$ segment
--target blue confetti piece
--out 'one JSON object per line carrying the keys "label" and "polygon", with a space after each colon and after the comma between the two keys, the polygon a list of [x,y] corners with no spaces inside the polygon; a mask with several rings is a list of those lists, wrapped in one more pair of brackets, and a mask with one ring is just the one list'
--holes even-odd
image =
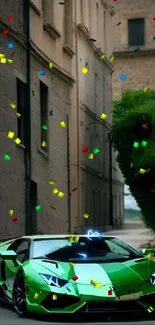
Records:
{"label": "blue confetti piece", "polygon": [[45,75],[45,71],[43,70],[41,70],[40,73],[41,76]]}
{"label": "blue confetti piece", "polygon": [[54,112],[52,109],[50,112],[50,116],[53,116]]}
{"label": "blue confetti piece", "polygon": [[124,81],[128,78],[126,76],[122,74],[121,76],[120,74],[120,80]]}
{"label": "blue confetti piece", "polygon": [[8,43],[8,48],[12,49],[14,47],[13,43]]}

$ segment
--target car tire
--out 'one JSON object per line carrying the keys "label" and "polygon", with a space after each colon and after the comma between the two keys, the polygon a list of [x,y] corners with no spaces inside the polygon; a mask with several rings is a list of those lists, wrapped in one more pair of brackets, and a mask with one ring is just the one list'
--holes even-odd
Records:
{"label": "car tire", "polygon": [[23,317],[27,315],[26,300],[26,295],[25,288],[24,277],[21,271],[20,273],[18,273],[15,279],[13,290],[13,304],[15,309],[17,313],[20,317]]}

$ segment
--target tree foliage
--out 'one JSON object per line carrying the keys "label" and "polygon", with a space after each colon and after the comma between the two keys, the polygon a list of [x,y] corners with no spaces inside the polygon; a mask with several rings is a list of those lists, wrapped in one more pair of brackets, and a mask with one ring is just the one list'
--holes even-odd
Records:
{"label": "tree foliage", "polygon": [[[113,118],[112,139],[114,148],[118,153],[117,160],[120,168],[125,179],[126,184],[128,185],[132,194],[141,210],[144,222],[147,226],[152,228],[155,232],[155,91],[151,91],[147,93],[142,91],[124,90],[121,100],[114,101],[113,106]],[[152,132],[150,137],[146,139],[139,139],[134,131],[138,120],[143,116],[147,117],[149,122],[152,127]],[[141,144],[142,140],[146,140],[147,144],[144,148]],[[134,142],[139,142],[138,149],[133,146]],[[144,174],[139,173],[140,169],[147,170]]]}

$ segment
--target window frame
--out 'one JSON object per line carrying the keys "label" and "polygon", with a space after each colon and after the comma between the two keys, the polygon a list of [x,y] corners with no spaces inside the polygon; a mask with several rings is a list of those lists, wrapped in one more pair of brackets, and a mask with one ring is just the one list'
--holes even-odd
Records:
{"label": "window frame", "polygon": [[[49,126],[48,123],[48,108],[49,92],[49,88],[45,83],[40,80],[39,79],[40,91],[40,149],[46,153],[47,154],[49,150],[48,143],[48,129],[46,130],[42,129],[42,125],[47,125],[47,127]],[[43,89],[42,86],[43,88],[47,90],[46,97],[45,99],[44,94],[42,97],[42,93]],[[45,141],[46,141],[47,145],[46,147],[42,147],[42,142]],[[46,105],[45,103],[46,100]],[[41,89],[42,88],[42,91]]]}
{"label": "window frame", "polygon": [[[27,84],[21,80],[21,79],[17,77],[16,79],[17,91],[17,113],[21,114],[22,115],[18,118],[17,119],[17,128],[18,138],[21,140],[21,144],[25,146],[26,144],[26,102],[27,88]],[[23,95],[21,91],[22,87],[24,90],[24,96],[22,100],[22,97]],[[23,103],[21,103],[22,101],[23,99]]]}
{"label": "window frame", "polygon": [[[128,21],[128,46],[145,46],[145,18],[129,18]],[[143,44],[141,44],[134,42],[137,44],[130,44],[133,42],[130,42],[130,38],[129,34],[131,30],[129,27],[129,22],[133,22],[135,21],[143,21],[143,36],[142,34],[143,40]]]}
{"label": "window frame", "polygon": [[[28,254],[28,258],[27,260],[31,259],[30,258],[30,252],[31,244],[30,239],[24,238],[19,238],[21,239],[17,238],[19,239],[15,239],[10,245],[7,250],[13,250],[16,254],[16,250],[22,243],[27,242],[28,242],[28,248],[29,252]],[[13,245],[16,244],[17,242],[17,245],[14,249]],[[25,262],[24,260],[23,264]],[[18,257],[18,252],[17,255]],[[21,261],[20,263],[22,264]],[[18,243],[19,241],[19,245]],[[18,258],[17,259],[18,261]]]}

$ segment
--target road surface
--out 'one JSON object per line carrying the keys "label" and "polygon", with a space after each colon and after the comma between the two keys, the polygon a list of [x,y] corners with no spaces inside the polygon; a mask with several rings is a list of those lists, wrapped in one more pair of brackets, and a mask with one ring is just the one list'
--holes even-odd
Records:
{"label": "road surface", "polygon": [[88,325],[113,325],[144,325],[155,325],[155,320],[152,320],[148,321],[143,319],[145,318],[135,321],[134,317],[132,321],[125,321],[122,319],[121,321],[117,320],[117,321],[114,320],[112,321],[104,319],[98,314],[95,316],[89,316],[89,319],[83,319],[83,315],[80,319],[76,319],[72,320],[70,314],[68,317],[64,316],[63,315],[63,319],[42,318],[41,316],[32,316],[32,318],[26,318],[24,319],[19,317],[10,306],[6,306],[2,304],[0,304],[0,324],[7,325],[37,325],[35,324],[42,325],[46,325],[50,323],[50,325],[70,325],[74,323],[77,325],[85,324]]}

